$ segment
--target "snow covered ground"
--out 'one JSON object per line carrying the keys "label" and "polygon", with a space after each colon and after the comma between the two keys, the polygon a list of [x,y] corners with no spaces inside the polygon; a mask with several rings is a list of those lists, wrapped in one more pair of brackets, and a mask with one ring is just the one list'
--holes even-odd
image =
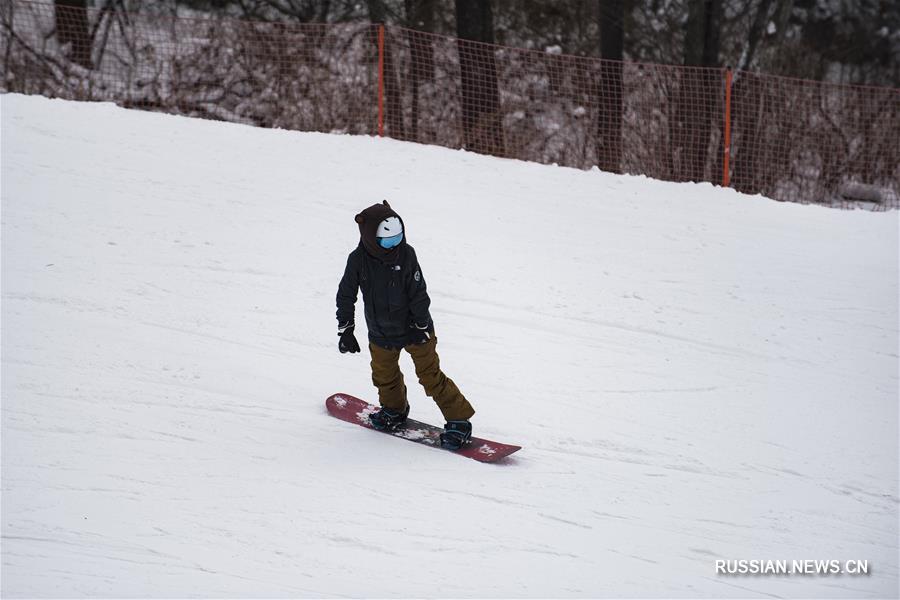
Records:
{"label": "snow covered ground", "polygon": [[[783,204],[716,188],[536,165],[387,140],[277,131],[32,97],[2,95],[2,590],[3,597],[283,597],[897,597],[898,579],[898,215]],[[475,434],[525,447],[504,464],[487,465],[365,430],[327,416],[323,399],[337,390],[373,400],[367,354],[338,354],[333,298],[348,253],[358,240],[353,214],[386,197],[403,217],[428,281],[443,367],[476,406]],[[870,575],[725,576],[715,571],[715,559],[868,560]],[[415,382],[410,360],[403,358],[415,418],[439,424],[441,415]]]}

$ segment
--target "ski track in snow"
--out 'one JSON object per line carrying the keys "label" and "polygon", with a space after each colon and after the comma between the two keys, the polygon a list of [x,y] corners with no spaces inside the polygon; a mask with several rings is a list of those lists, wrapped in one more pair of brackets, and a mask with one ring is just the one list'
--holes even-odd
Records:
{"label": "ski track in snow", "polygon": [[[2,130],[2,592],[3,597],[434,597],[898,597],[898,215],[839,211],[773,202],[702,184],[685,184],[551,167],[379,139],[276,131],[32,97],[1,96]],[[403,215],[429,285],[442,365],[476,406],[475,435],[524,446],[502,464],[486,465],[361,429],[326,415],[324,398],[340,390],[374,402],[366,353],[342,357],[335,348],[334,293],[348,253],[358,241],[353,214],[384,197]],[[872,572],[868,577],[717,577],[715,559],[868,559]],[[418,385],[408,355],[402,359],[415,419],[440,424],[440,414]],[[357,307],[358,336],[366,338],[361,307]]]}

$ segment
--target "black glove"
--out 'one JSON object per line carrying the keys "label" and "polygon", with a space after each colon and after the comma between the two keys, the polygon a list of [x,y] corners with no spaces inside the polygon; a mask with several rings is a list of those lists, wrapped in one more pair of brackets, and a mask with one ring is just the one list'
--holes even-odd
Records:
{"label": "black glove", "polygon": [[428,328],[429,328],[428,324],[422,325],[415,323],[410,325],[411,330],[409,336],[410,344],[425,344],[431,339],[432,335]]}
{"label": "black glove", "polygon": [[338,332],[339,338],[339,342],[338,346],[341,353],[356,353],[360,352],[360,347],[353,333],[354,329],[354,324],[352,321],[344,324],[339,324]]}

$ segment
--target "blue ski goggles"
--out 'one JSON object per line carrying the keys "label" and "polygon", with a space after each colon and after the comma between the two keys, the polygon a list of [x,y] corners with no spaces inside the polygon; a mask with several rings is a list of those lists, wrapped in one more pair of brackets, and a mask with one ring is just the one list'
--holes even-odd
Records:
{"label": "blue ski goggles", "polygon": [[402,232],[394,236],[378,238],[379,244],[382,248],[389,249],[399,245],[403,238],[403,234]]}

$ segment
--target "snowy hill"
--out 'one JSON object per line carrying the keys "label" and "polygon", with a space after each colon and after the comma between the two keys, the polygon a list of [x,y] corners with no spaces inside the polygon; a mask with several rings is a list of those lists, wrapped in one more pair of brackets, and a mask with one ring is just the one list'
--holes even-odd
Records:
{"label": "snowy hill", "polygon": [[[8,94],[2,100],[2,596],[139,597],[409,597],[897,597],[898,583],[898,215],[783,204],[712,187],[536,165],[387,140],[278,131]],[[502,465],[487,465],[361,429],[327,416],[323,399],[338,390],[373,400],[367,354],[338,354],[333,297],[348,254],[358,240],[353,214],[384,197],[403,215],[429,285],[443,367],[476,407],[475,434],[525,447]],[[868,560],[870,575],[717,575],[715,559]],[[440,424],[440,413],[415,382],[411,361],[403,357],[414,418]]]}

